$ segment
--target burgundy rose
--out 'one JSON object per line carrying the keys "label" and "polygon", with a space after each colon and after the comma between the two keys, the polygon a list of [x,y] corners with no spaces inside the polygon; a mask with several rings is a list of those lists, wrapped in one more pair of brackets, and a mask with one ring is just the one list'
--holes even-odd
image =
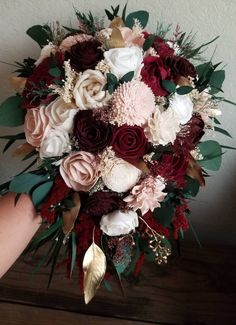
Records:
{"label": "burgundy rose", "polygon": [[100,47],[101,47],[101,43],[100,42],[96,40],[91,40],[93,41],[86,41],[78,43],[72,46],[70,52],[66,52],[66,59],[70,59],[70,63],[72,67],[73,68],[78,72],[83,71],[87,69],[94,69],[98,62],[102,60],[103,58],[103,52]]}
{"label": "burgundy rose", "polygon": [[173,56],[165,59],[165,62],[167,66],[171,69],[171,72],[174,77],[175,78],[179,76],[188,77],[196,78],[196,70],[192,63],[187,60],[186,58],[178,56]]}
{"label": "burgundy rose", "polygon": [[39,106],[42,102],[46,104],[50,102],[53,98],[48,91],[48,86],[53,83],[53,81],[60,79],[59,77],[53,77],[49,72],[54,59],[55,60],[59,69],[63,72],[63,63],[64,59],[61,52],[57,52],[54,57],[49,57],[44,59],[33,71],[32,75],[28,77],[24,90],[22,94],[23,100],[23,105],[22,103],[23,108],[27,108],[27,109]]}
{"label": "burgundy rose", "polygon": [[99,152],[100,151],[110,144],[112,137],[112,128],[110,124],[107,124],[94,118],[92,110],[82,110],[77,113],[74,120],[74,135],[76,138],[80,149],[93,153]]}
{"label": "burgundy rose", "polygon": [[204,134],[204,123],[200,115],[194,115],[188,122],[181,131],[178,135],[175,141],[176,144],[178,144],[183,147],[188,151],[190,151],[194,149],[197,145]]}
{"label": "burgundy rose", "polygon": [[119,209],[123,201],[120,198],[117,193],[113,192],[108,192],[98,191],[93,194],[93,195],[89,196],[85,207],[85,211],[89,214],[97,219],[98,219],[103,216],[103,215]]}
{"label": "burgundy rose", "polygon": [[153,93],[157,96],[166,96],[169,94],[162,86],[162,81],[167,79],[171,79],[171,77],[170,68],[164,64],[164,63],[160,57],[149,56],[143,59],[143,61],[144,65],[141,71],[142,81],[143,81],[152,89]]}
{"label": "burgundy rose", "polygon": [[173,56],[174,52],[175,51],[171,48],[169,46],[162,38],[157,36],[154,41],[152,45],[152,46],[160,57],[164,58],[166,57]]}
{"label": "burgundy rose", "polygon": [[135,160],[143,156],[147,151],[148,147],[147,138],[145,137],[144,130],[142,127],[136,126],[132,126],[122,125],[121,127],[117,128],[115,132],[114,133],[112,143],[113,150],[114,150],[118,157],[129,160]]}
{"label": "burgundy rose", "polygon": [[149,166],[152,173],[156,176],[161,175],[164,179],[177,182],[179,186],[183,186],[184,184],[184,177],[186,170],[188,166],[189,158],[189,153],[183,148],[177,144],[176,144],[172,146],[172,152],[163,154],[159,160],[155,161]]}

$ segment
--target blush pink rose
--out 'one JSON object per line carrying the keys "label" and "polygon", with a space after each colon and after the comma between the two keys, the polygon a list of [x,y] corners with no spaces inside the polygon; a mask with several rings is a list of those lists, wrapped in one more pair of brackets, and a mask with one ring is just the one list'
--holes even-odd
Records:
{"label": "blush pink rose", "polygon": [[34,108],[27,110],[27,113],[25,117],[24,129],[26,137],[27,142],[33,146],[35,147],[39,147],[44,136],[46,132],[50,127],[49,126],[49,120],[47,116],[45,115],[45,111],[44,107],[40,107],[38,108]]}
{"label": "blush pink rose", "polygon": [[89,191],[95,184],[98,178],[98,167],[97,163],[96,158],[93,154],[83,151],[78,152],[74,153],[63,160],[60,166],[60,173],[65,182],[68,187],[72,188],[76,191]]}

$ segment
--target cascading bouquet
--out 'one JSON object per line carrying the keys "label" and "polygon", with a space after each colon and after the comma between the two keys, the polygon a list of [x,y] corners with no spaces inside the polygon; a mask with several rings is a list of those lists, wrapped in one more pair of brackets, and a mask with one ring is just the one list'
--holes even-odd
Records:
{"label": "cascading bouquet", "polygon": [[11,79],[18,93],[1,104],[0,111],[0,124],[6,126],[24,125],[24,133],[0,137],[8,140],[5,150],[17,140],[27,140],[15,150],[15,154],[23,155],[23,160],[32,159],[29,166],[9,182],[1,185],[1,194],[16,192],[15,205],[22,193],[28,193],[47,228],[33,239],[26,252],[33,252],[50,240],[52,245],[39,264],[51,263],[50,284],[55,266],[61,261],[60,250],[64,245],[67,254],[62,261],[66,263],[69,276],[77,264],[86,304],[90,301],[103,280],[106,285],[111,275],[127,277],[131,274],[137,276],[144,259],[162,264],[171,252],[170,240],[177,240],[190,225],[188,200],[197,195],[200,186],[205,184],[204,177],[209,176],[205,169],[216,171],[220,166],[223,146],[212,140],[200,142],[204,133],[212,134],[215,130],[229,136],[225,130],[214,124],[221,124],[216,117],[222,113],[217,106],[219,101],[231,102],[219,95],[225,76],[224,71],[210,61],[194,66],[192,62],[199,59],[204,48],[214,40],[194,48],[193,37],[182,32],[178,26],[171,37],[166,37],[170,29],[159,24],[155,34],[145,30],[149,15],[147,11],[137,11],[126,15],[126,5],[119,17],[119,6],[105,11],[111,23],[104,29],[103,23],[89,14],[76,13],[79,23],[78,30],[58,25],[34,25],[26,33],[42,47],[38,60],[29,58],[20,63],[16,63],[18,76]]}

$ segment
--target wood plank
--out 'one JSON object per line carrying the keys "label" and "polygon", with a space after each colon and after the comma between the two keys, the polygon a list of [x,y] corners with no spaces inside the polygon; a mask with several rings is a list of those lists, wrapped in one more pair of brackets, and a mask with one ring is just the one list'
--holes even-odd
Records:
{"label": "wood plank", "polygon": [[56,271],[51,288],[47,290],[48,269],[43,269],[35,277],[31,277],[32,266],[22,261],[18,261],[15,265],[0,282],[0,300],[4,301],[21,303],[64,310],[86,314],[113,317],[120,317],[126,319],[157,323],[174,324],[196,324],[200,322],[204,324],[235,324],[236,314],[236,269],[235,248],[222,248],[210,247],[202,249],[195,247],[188,247],[186,243],[182,250],[182,258],[172,257],[167,265],[161,267],[153,264],[149,264],[145,266],[140,277],[140,281],[138,285],[124,282],[126,296],[122,297],[116,285],[112,284],[113,290],[112,294],[104,289],[100,289],[97,296],[89,305],[85,305],[82,297],[79,293],[78,280],[75,276],[71,281],[65,277],[63,268]]}
{"label": "wood plank", "polygon": [[[8,303],[0,303],[0,324],[3,325],[52,325],[63,325],[68,324],[72,325],[76,324],[101,325],[134,325],[133,321],[111,318],[79,314],[74,313],[65,311],[58,310],[54,310],[30,306]],[[135,322],[135,325],[146,325],[149,323],[139,322]]]}

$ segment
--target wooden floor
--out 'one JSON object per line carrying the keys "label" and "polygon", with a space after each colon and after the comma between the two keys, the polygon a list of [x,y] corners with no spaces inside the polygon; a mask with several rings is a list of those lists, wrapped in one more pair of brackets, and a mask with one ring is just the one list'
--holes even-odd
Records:
{"label": "wooden floor", "polygon": [[15,265],[0,282],[0,325],[34,325],[38,324],[49,325],[84,325],[111,324],[138,325],[151,324],[218,325],[236,325],[236,248],[223,247],[225,248],[207,247],[200,249],[196,247],[189,247],[185,244],[182,250],[181,257],[172,257],[167,266],[160,267],[152,264],[145,265],[142,271],[138,285],[124,282],[125,297],[122,296],[116,284],[112,283],[113,292],[101,288],[93,301],[87,307],[83,302],[83,298],[79,292],[77,276],[70,280],[65,277],[64,268],[57,270],[50,289],[46,289],[48,270],[44,268],[38,275],[32,276],[32,266],[22,261],[18,261]]}

